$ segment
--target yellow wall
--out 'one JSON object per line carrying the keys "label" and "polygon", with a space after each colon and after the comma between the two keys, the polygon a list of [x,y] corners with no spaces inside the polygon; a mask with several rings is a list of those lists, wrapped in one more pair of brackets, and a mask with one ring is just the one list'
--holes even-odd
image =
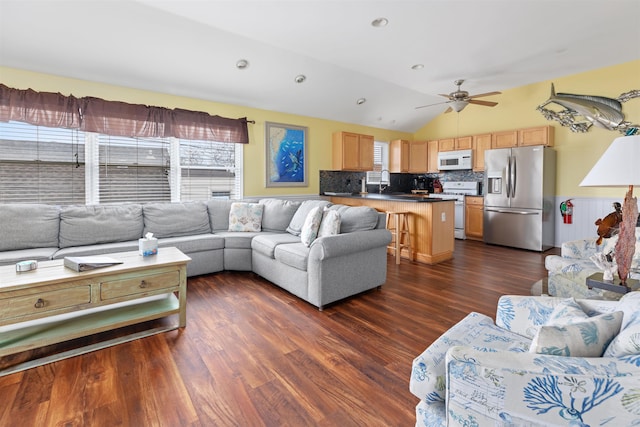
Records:
{"label": "yellow wall", "polygon": [[[547,121],[535,108],[549,97],[551,80],[504,91],[501,95],[486,99],[500,102],[494,109],[470,105],[460,113],[442,114],[413,135],[387,130],[245,107],[91,82],[8,68],[0,67],[0,82],[10,87],[84,96],[93,96],[111,100],[174,108],[182,108],[206,112],[227,117],[246,117],[257,122],[249,125],[250,142],[244,150],[244,170],[245,196],[273,196],[285,194],[319,194],[319,170],[331,170],[331,134],[335,131],[349,131],[374,135],[376,140],[385,141],[396,139],[420,140],[459,136],[550,124],[555,127],[555,148],[558,154],[556,195],[570,197],[587,196],[620,197],[620,189],[578,187],[579,183],[610,143],[620,133],[593,127],[588,133],[574,133],[555,122]],[[265,188],[264,122],[276,122],[308,127],[309,187]],[[553,79],[557,92],[596,95],[614,98],[627,91],[640,88],[640,59],[631,62],[574,75]],[[640,123],[640,97],[622,104],[625,118],[633,123]]]}
{"label": "yellow wall", "polygon": [[[551,82],[555,84],[556,91],[575,94],[603,96],[613,98],[634,89],[640,89],[640,59],[632,62],[541,82],[505,91],[502,94],[485,99],[500,102],[497,106],[490,108],[472,105],[467,106],[461,113],[442,114],[418,131],[414,136],[414,140],[434,139],[545,125],[552,125],[555,129],[555,146],[558,161],[556,189],[556,195],[570,197],[620,197],[624,190],[611,188],[579,187],[580,182],[614,139],[622,134],[593,126],[587,133],[573,133],[566,127],[562,127],[557,121],[547,121],[535,108],[549,98]],[[625,120],[635,124],[640,124],[640,98],[635,98],[622,104]],[[551,103],[547,108],[558,111],[562,108]]]}
{"label": "yellow wall", "polygon": [[[288,194],[317,195],[319,191],[319,170],[332,170],[331,155],[332,133],[336,131],[348,131],[372,135],[379,141],[389,141],[393,139],[412,139],[412,134],[302,116],[281,113],[164,94],[73,79],[15,69],[0,67],[0,82],[10,87],[20,89],[30,89],[46,92],[59,92],[65,95],[72,94],[77,97],[90,96],[111,100],[171,108],[183,108],[233,118],[245,117],[257,123],[248,125],[250,142],[244,149],[244,196],[274,196]],[[265,188],[265,163],[264,122],[275,122],[307,127],[309,172],[308,187]]]}

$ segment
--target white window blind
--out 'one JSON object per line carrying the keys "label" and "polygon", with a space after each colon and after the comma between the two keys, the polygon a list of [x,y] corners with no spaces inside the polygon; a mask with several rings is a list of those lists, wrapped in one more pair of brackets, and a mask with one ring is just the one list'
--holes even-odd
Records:
{"label": "white window blind", "polygon": [[390,176],[388,169],[389,165],[389,144],[385,142],[374,141],[374,166],[373,171],[367,172],[366,177],[367,184],[389,184]]}
{"label": "white window blind", "polygon": [[103,135],[99,135],[98,139],[99,155],[99,198],[101,203],[123,202],[171,201],[169,176],[170,161],[169,152],[170,145],[168,139],[156,138],[132,138]]}
{"label": "white window blind", "polygon": [[180,200],[207,200],[213,198],[237,198],[241,197],[237,183],[236,152],[239,144],[235,144],[207,141],[180,140]]}
{"label": "white window blind", "polygon": [[31,125],[19,122],[0,123],[0,203],[30,203],[75,204],[84,203],[85,195],[84,135],[81,131],[60,128],[51,128]]}

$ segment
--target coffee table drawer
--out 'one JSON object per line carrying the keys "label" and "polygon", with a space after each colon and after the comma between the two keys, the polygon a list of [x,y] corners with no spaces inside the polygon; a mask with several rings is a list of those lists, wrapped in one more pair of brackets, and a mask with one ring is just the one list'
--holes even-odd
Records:
{"label": "coffee table drawer", "polygon": [[172,288],[177,289],[179,286],[180,280],[179,271],[168,272],[110,281],[100,283],[100,297],[102,301],[133,295],[147,293],[153,291],[166,289],[168,290]]}
{"label": "coffee table drawer", "polygon": [[91,301],[91,289],[90,285],[84,285],[64,289],[60,289],[4,299],[0,299],[0,311],[2,320],[30,316],[41,313],[47,313],[53,311],[90,303]]}

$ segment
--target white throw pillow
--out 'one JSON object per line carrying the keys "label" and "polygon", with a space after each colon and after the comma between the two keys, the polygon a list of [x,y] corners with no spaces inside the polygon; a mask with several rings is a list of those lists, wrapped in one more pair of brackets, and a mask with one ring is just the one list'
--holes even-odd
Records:
{"label": "white throw pillow", "polygon": [[228,231],[239,232],[257,232],[261,231],[261,224],[264,205],[257,203],[251,203],[237,202],[231,204],[229,216],[229,226]]}
{"label": "white throw pillow", "polygon": [[318,232],[318,237],[330,236],[331,235],[336,235],[340,233],[341,222],[341,218],[340,213],[334,210],[326,209],[325,208],[322,218]]}
{"label": "white throw pillow", "polygon": [[621,299],[616,309],[621,310],[624,314],[620,332],[613,340],[607,348],[604,354],[605,357],[617,357],[629,355],[640,355],[640,292],[631,292],[624,295]]}
{"label": "white throw pillow", "polygon": [[305,246],[309,247],[313,241],[317,238],[320,225],[321,221],[322,221],[323,211],[321,207],[313,207],[309,212],[302,227],[300,236],[302,242]]}
{"label": "white throw pillow", "polygon": [[530,352],[534,353],[572,357],[600,357],[615,336],[619,333],[623,315],[620,311],[591,317],[578,323],[559,325],[544,325],[540,327],[530,346]]}

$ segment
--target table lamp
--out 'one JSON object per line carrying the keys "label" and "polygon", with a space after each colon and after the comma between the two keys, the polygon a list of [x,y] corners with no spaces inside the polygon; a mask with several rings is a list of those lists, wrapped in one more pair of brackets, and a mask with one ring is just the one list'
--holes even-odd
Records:
{"label": "table lamp", "polygon": [[628,187],[622,209],[622,221],[619,228],[618,241],[615,247],[615,257],[618,267],[618,275],[622,284],[626,286],[626,282],[628,278],[635,249],[635,232],[638,215],[638,207],[637,198],[633,197],[633,185],[640,186],[640,135],[631,135],[616,138],[590,171],[580,184],[580,186],[617,187]]}

